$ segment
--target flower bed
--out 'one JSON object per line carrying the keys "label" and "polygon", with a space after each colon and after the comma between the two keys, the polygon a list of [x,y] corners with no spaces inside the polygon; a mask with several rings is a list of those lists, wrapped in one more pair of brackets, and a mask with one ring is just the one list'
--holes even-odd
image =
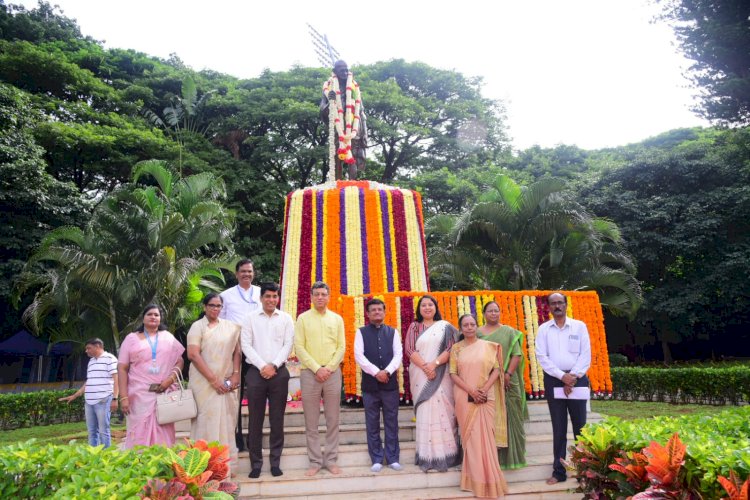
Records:
{"label": "flower bed", "polygon": [[727,495],[719,479],[720,475],[728,479],[733,472],[742,482],[750,476],[750,406],[727,409],[712,416],[694,415],[679,417],[659,417],[626,421],[612,417],[602,422],[585,427],[570,457],[569,468],[580,481],[577,491],[585,494],[587,498],[623,498],[643,491],[651,485],[672,492],[676,496],[659,496],[647,498],[720,498]]}

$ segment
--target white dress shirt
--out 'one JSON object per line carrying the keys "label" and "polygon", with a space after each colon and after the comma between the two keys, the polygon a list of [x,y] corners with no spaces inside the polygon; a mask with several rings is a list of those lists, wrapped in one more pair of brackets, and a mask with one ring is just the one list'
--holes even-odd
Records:
{"label": "white dress shirt", "polygon": [[[370,362],[364,355],[364,343],[360,329],[358,328],[355,333],[354,346],[354,355],[356,361],[364,372],[374,377],[380,370],[377,366]],[[390,363],[386,366],[385,370],[391,376],[399,367],[402,361],[402,347],[400,335],[398,330],[394,329],[393,343],[392,347],[393,353],[393,358]]]}
{"label": "white dress shirt", "polygon": [[239,325],[241,325],[247,315],[261,307],[260,298],[260,287],[251,284],[250,290],[243,289],[238,285],[224,291],[220,294],[223,304],[219,317],[233,322]]}
{"label": "white dress shirt", "polygon": [[293,347],[294,323],[290,315],[277,309],[270,316],[261,308],[250,313],[242,322],[241,337],[241,348],[248,362],[260,370],[267,364],[272,364],[277,368],[284,364],[289,356]]}
{"label": "white dress shirt", "polygon": [[562,328],[558,327],[554,319],[544,323],[539,328],[536,339],[535,346],[536,357],[544,372],[555,378],[562,380],[563,375],[568,372],[579,378],[585,375],[591,365],[591,357],[590,340],[587,328],[584,322],[567,317]]}

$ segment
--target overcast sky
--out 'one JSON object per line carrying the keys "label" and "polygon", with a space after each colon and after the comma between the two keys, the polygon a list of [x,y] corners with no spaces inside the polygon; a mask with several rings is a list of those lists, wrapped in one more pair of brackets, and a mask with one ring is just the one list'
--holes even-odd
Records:
{"label": "overcast sky", "polygon": [[[62,8],[66,16],[77,19],[83,33],[105,42],[105,47],[131,48],[165,59],[172,51],[195,70],[210,69],[242,78],[256,77],[264,68],[282,71],[294,65],[318,66],[306,22],[325,35],[351,66],[395,58],[422,61],[438,68],[458,70],[467,76],[483,76],[483,95],[506,103],[509,131],[514,147],[521,150],[534,144],[550,147],[560,144],[574,144],[587,149],[615,146],[635,142],[674,128],[708,124],[690,112],[694,92],[682,74],[689,63],[679,54],[669,27],[651,21],[658,8],[645,0],[544,0],[432,2],[412,0],[343,2],[214,0],[210,2],[189,0],[50,0]],[[33,8],[35,0],[7,0]]]}

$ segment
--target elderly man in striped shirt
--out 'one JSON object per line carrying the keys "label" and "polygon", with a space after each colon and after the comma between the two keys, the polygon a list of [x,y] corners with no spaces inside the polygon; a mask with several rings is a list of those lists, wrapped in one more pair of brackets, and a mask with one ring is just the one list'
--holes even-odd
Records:
{"label": "elderly man in striped shirt", "polygon": [[98,338],[92,338],[85,343],[85,350],[90,359],[88,364],[86,381],[80,389],[70,396],[58,399],[68,403],[85,393],[85,414],[88,431],[88,439],[89,445],[94,446],[102,445],[106,448],[111,445],[110,420],[111,410],[117,410],[119,388],[117,372],[117,358],[104,350],[104,342]]}

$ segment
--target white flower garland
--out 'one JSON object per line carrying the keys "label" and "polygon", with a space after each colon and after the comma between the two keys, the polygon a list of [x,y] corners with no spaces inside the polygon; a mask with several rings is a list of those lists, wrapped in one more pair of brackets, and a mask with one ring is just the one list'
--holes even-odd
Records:
{"label": "white flower garland", "polygon": [[[328,95],[330,91],[335,91],[336,116],[334,120],[335,128],[338,134],[339,139],[338,158],[348,164],[352,164],[356,161],[352,154],[351,141],[356,138],[359,126],[361,103],[361,94],[358,83],[354,80],[352,72],[348,72],[345,93],[347,105],[345,111],[343,107],[338,77],[333,73],[331,77],[324,83],[323,89],[324,95]],[[330,117],[334,116],[332,110],[329,114],[329,131],[330,129]],[[330,140],[328,144],[333,144]]]}

